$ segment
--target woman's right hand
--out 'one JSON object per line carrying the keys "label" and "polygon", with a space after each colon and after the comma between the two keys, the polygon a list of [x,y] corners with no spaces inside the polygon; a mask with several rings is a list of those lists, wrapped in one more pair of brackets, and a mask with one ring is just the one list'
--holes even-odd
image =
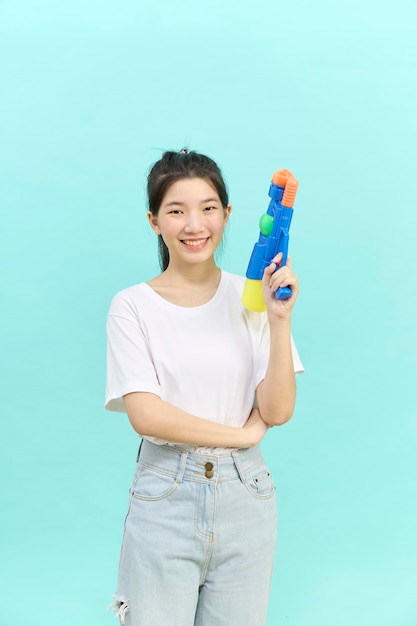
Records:
{"label": "woman's right hand", "polygon": [[248,439],[247,443],[247,447],[252,447],[257,445],[262,440],[269,428],[268,424],[265,423],[262,418],[260,412],[258,408],[253,408],[253,409],[246,423],[243,427],[243,430]]}

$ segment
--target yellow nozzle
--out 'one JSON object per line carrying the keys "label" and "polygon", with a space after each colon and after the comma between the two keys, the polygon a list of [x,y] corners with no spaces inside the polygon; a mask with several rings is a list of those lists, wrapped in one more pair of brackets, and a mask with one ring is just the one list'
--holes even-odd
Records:
{"label": "yellow nozzle", "polygon": [[245,284],[242,297],[242,301],[245,308],[251,311],[256,312],[262,312],[266,310],[266,307],[263,294],[262,288],[262,284],[261,280],[255,280],[246,278]]}

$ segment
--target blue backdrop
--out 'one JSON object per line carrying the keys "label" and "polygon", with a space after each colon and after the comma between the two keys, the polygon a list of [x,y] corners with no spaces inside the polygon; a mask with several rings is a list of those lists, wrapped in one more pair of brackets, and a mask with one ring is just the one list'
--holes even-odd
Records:
{"label": "blue backdrop", "polygon": [[104,412],[105,323],[109,302],[116,291],[157,274],[156,241],[147,224],[144,185],[148,166],[165,150],[188,146],[211,155],[223,168],[234,208],[222,260],[224,269],[244,274],[264,209],[272,171],[289,167],[301,181],[292,226],[291,252],[302,290],[294,317],[294,335],[307,372],[298,381],[298,405],[292,422],[270,432],[262,447],[277,479],[280,514],[280,535],[268,626],[417,626],[417,553],[416,298],[414,284],[415,244],[417,223],[414,193],[417,133],[417,6],[413,0],[285,2],[266,0],[253,4],[221,0],[133,1],[3,0],[0,4],[0,45],[2,50],[1,143],[1,420],[1,626],[102,626],[116,622],[105,610],[113,594],[127,495],[138,441],[124,416]]}

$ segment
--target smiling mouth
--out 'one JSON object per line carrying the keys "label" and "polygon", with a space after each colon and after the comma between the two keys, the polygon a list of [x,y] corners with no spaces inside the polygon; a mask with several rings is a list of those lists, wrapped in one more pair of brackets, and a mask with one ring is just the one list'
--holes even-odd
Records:
{"label": "smiling mouth", "polygon": [[181,244],[182,243],[187,246],[192,247],[198,247],[203,245],[207,242],[209,238],[200,238],[202,239],[186,240],[181,240]]}

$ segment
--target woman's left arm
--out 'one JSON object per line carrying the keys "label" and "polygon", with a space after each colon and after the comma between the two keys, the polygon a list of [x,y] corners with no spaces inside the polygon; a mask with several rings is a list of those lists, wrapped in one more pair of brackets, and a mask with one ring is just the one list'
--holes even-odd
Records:
{"label": "woman's left arm", "polygon": [[[299,291],[297,278],[292,271],[291,260],[288,256],[287,265],[275,271],[282,257],[281,252],[265,270],[262,283],[270,330],[270,351],[268,364],[265,376],[257,388],[257,402],[263,420],[270,426],[281,425],[290,419],[294,411],[296,390],[295,378],[291,346],[291,315]],[[288,300],[281,301],[276,299],[275,293],[278,288],[287,286],[291,287],[292,295]]]}

